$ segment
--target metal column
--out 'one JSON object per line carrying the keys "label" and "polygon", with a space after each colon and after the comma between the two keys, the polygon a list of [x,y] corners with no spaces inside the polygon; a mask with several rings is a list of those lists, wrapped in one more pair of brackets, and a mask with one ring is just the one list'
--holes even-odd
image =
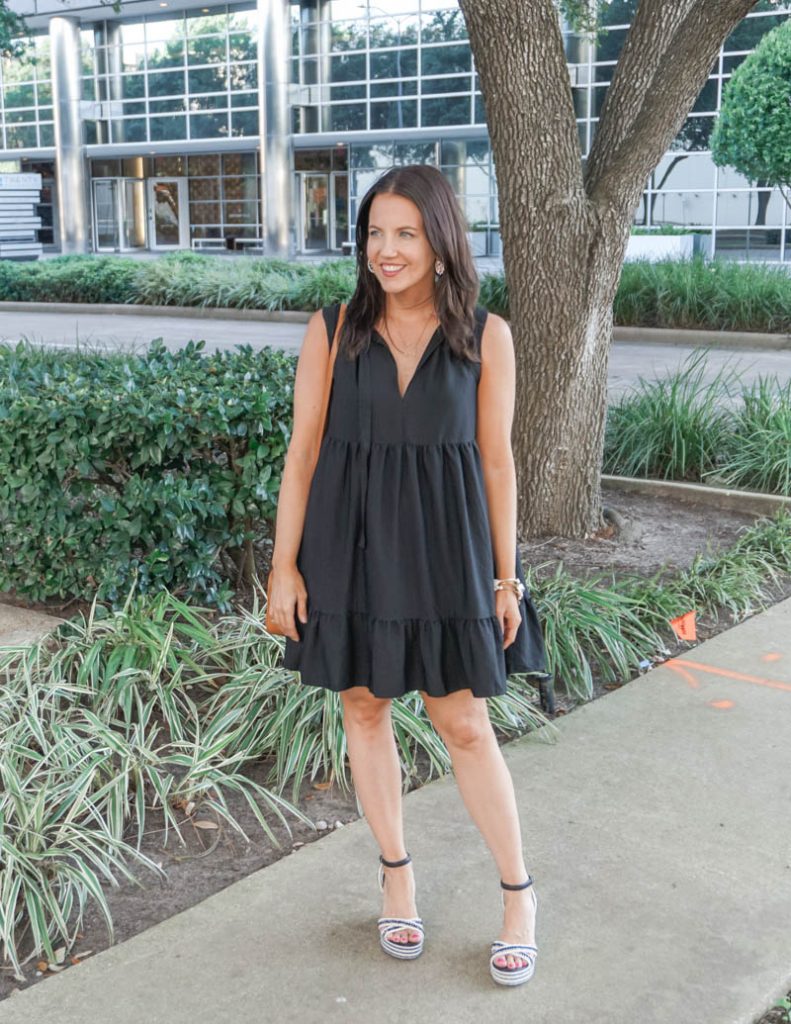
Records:
{"label": "metal column", "polygon": [[296,243],[292,212],[292,153],[289,96],[290,62],[289,0],[258,0],[258,69],[261,194],[263,213],[262,230],[266,255],[290,259],[295,253]]}
{"label": "metal column", "polygon": [[80,108],[81,65],[80,60],[80,30],[78,18],[55,16],[49,21],[56,156],[56,180],[61,248],[63,253],[89,252],[89,218]]}

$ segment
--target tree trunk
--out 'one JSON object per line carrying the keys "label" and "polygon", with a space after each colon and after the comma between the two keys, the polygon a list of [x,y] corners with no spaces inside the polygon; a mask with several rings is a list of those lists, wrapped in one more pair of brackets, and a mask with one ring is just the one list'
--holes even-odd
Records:
{"label": "tree trunk", "polygon": [[607,402],[607,371],[612,332],[612,308],[634,213],[648,177],[669,146],[699,94],[723,40],[755,3],[749,0],[641,0],[609,90],[587,166],[583,166],[559,19],[553,0],[460,0],[484,97],[498,185],[501,232],[517,366],[513,445],[518,485],[517,531],[521,538],[555,535],[585,539],[602,527],[600,481]]}

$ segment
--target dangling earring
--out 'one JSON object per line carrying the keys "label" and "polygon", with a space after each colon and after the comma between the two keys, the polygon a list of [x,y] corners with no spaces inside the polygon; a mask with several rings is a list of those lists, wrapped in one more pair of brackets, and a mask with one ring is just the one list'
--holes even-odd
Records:
{"label": "dangling earring", "polygon": [[368,259],[367,264],[368,270],[373,273],[374,272],[374,268],[372,263],[370,259]]}
{"label": "dangling earring", "polygon": [[444,264],[438,259],[435,263],[435,272],[437,276],[442,276],[445,270]]}

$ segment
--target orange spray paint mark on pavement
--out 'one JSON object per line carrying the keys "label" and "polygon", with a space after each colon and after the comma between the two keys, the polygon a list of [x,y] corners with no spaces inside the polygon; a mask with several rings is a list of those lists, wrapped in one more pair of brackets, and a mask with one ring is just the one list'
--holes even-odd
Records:
{"label": "orange spray paint mark on pavement", "polygon": [[761,660],[765,662],[774,662],[780,660],[782,656],[780,652],[770,652],[761,656]]}
{"label": "orange spray paint mark on pavement", "polygon": [[733,701],[722,699],[724,700],[710,701],[708,702],[709,706],[719,709],[729,709],[734,707],[735,703]]}
{"label": "orange spray paint mark on pavement", "polygon": [[677,672],[691,684],[695,686],[699,685],[694,678],[694,672],[702,672],[728,679],[736,680],[783,690],[791,692],[791,682],[785,682],[769,679],[716,666],[675,657],[665,662],[665,666]]}

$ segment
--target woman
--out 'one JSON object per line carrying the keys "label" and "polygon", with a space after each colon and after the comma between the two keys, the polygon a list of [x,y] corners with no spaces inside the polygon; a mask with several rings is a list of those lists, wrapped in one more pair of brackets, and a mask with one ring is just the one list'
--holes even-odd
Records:
{"label": "woman", "polygon": [[486,697],[505,693],[507,675],[517,671],[545,674],[545,654],[537,615],[524,590],[516,542],[516,479],[510,440],[515,394],[515,359],[507,322],[477,306],[478,282],[467,239],[464,219],[449,183],[435,167],[414,164],[389,170],[370,188],[359,208],[356,228],[358,280],[341,328],[325,436],[316,455],[324,383],[339,307],[327,307],[311,317],[300,354],[295,383],[293,428],[279,497],[268,614],[286,631],[285,667],[299,671],[302,683],[339,691],[353,779],[366,818],[380,847],[379,887],[385,893],[379,940],[386,953],[405,959],[421,954],[424,928],[416,910],[414,880],[403,838],[401,772],[390,716],[391,700],[413,689],[420,692],[433,725],[446,744],[464,802],[492,852],[502,880],[504,921],[490,956],[490,973],[497,983],[512,985],[528,980],[535,968],[535,894],[525,867],[513,784],[488,717]]}

